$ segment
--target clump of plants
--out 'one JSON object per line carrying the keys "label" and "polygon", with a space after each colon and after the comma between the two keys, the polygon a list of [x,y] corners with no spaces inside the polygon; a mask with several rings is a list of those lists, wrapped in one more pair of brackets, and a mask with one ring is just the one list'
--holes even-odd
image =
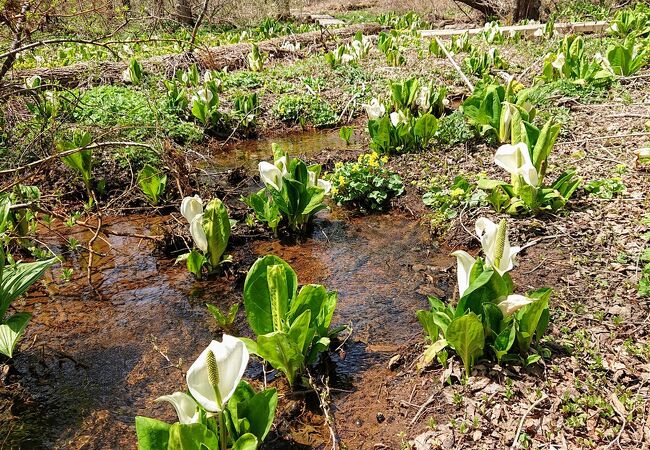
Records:
{"label": "clump of plants", "polygon": [[545,59],[542,74],[540,78],[545,81],[554,81],[560,79],[567,79],[578,84],[609,84],[613,78],[611,73],[604,68],[602,61],[596,58],[589,60],[585,54],[584,49],[584,42],[581,36],[569,35],[564,38],[557,53],[549,53]]}
{"label": "clump of plants", "polygon": [[390,100],[385,104],[378,99],[373,98],[370,103],[363,105],[369,118],[368,128],[371,139],[370,147],[376,152],[383,154],[411,152],[426,148],[430,143],[438,127],[438,117],[444,113],[446,102],[446,91],[444,87],[436,89],[432,82],[421,86],[416,77],[400,82],[390,83]]}
{"label": "clump of plants", "polygon": [[385,167],[389,157],[372,153],[359,155],[357,162],[336,163],[334,172],[327,177],[332,182],[331,197],[339,205],[345,205],[357,208],[363,212],[383,210],[387,206],[391,199],[400,195],[404,192],[404,185],[399,175]]}
{"label": "clump of plants", "polygon": [[554,212],[564,207],[569,199],[580,185],[581,181],[576,175],[575,170],[568,170],[562,173],[551,185],[545,185],[544,181],[548,165],[548,158],[560,131],[560,125],[549,120],[541,130],[529,124],[521,124],[520,142],[513,145],[507,144],[499,147],[495,155],[495,163],[510,173],[512,182],[508,183],[502,181],[485,179],[479,180],[478,187],[489,193],[487,200],[498,212],[504,211],[511,215],[534,214],[543,211],[549,211]]}
{"label": "clump of plants", "polygon": [[340,45],[335,49],[326,53],[325,55],[325,59],[331,68],[336,68],[346,64],[352,63],[366,57],[370,50],[371,46],[371,40],[367,37],[363,36],[361,32],[358,32],[350,43],[351,44]]}
{"label": "clump of plants", "polygon": [[165,192],[167,181],[167,175],[165,174],[159,169],[149,164],[145,164],[139,173],[138,172],[137,181],[138,185],[150,204],[154,206],[158,205],[162,198]]}
{"label": "clump of plants", "polygon": [[526,89],[521,84],[512,80],[505,85],[483,82],[479,83],[470,97],[462,104],[461,109],[469,124],[475,127],[481,136],[495,140],[500,143],[511,142],[521,134],[521,124],[531,124],[536,114],[536,110],[529,101],[530,89]]}
{"label": "clump of plants", "polygon": [[279,119],[285,122],[297,123],[304,126],[310,123],[316,127],[322,127],[335,125],[338,121],[338,115],[330,104],[325,100],[319,97],[312,95],[306,95],[286,94],[279,97],[271,112]]}
{"label": "clump of plants", "polygon": [[185,197],[181,204],[181,213],[189,224],[189,230],[195,247],[188,253],[178,256],[177,262],[185,261],[188,271],[200,279],[205,267],[209,273],[213,273],[220,269],[223,264],[230,262],[232,258],[228,255],[224,255],[229,240],[231,229],[234,224],[229,218],[225,204],[217,198],[211,200],[204,209],[202,199],[196,195],[192,197]]}
{"label": "clump of plants", "polygon": [[606,66],[615,76],[630,76],[635,74],[648,62],[648,52],[645,48],[644,44],[637,44],[634,36],[630,35],[621,43],[617,43],[609,47],[606,54],[607,59]]}
{"label": "clump of plants", "polygon": [[533,347],[534,343],[539,343],[549,324],[549,301],[551,290],[546,288],[515,295],[515,288],[508,272],[514,268],[516,255],[521,249],[511,246],[508,239],[506,221],[502,220],[498,225],[485,218],[479,218],[476,223],[476,234],[481,243],[483,256],[476,258],[463,251],[454,252],[458,262],[457,273],[459,300],[456,306],[446,304],[434,297],[429,298],[431,309],[418,311],[417,316],[424,329],[430,344],[425,351],[421,365],[428,365],[436,358],[447,361],[447,349],[453,350],[463,361],[466,379],[471,373],[474,365],[482,356],[500,363],[513,362],[532,364],[541,358],[541,350]]}
{"label": "clump of plants", "polygon": [[274,420],[278,397],[276,389],[267,389],[258,392],[247,382],[241,379],[249,361],[249,353],[243,340],[224,334],[221,342],[213,341],[203,351],[190,367],[186,376],[187,392],[177,392],[157,398],[157,402],[168,402],[174,407],[179,420],[172,424],[155,419],[141,416],[136,416],[135,423],[139,449],[148,450],[182,449],[245,450],[253,450],[259,447],[266,437]]}
{"label": "clump of plants", "polygon": [[463,62],[465,70],[471,74],[480,77],[489,74],[492,69],[502,70],[507,68],[507,64],[505,62],[500,56],[496,48],[491,48],[488,52],[478,49],[474,49],[467,58]]}
{"label": "clump of plants", "polygon": [[431,229],[438,233],[444,229],[444,224],[458,216],[459,210],[465,207],[476,207],[485,203],[485,191],[477,190],[475,183],[468,177],[462,175],[458,175],[449,183],[447,179],[441,177],[433,178],[427,187],[426,185],[426,191],[422,198],[424,204],[430,207],[433,211],[430,222]]}
{"label": "clump of plants", "polygon": [[261,181],[266,185],[260,191],[242,199],[254,212],[257,220],[265,224],[276,234],[280,224],[284,222],[292,232],[305,233],[314,215],[318,212],[327,208],[324,202],[325,196],[329,194],[331,189],[331,183],[321,178],[321,165],[315,165],[308,166],[300,159],[291,157],[274,143],[272,148],[274,156],[274,163],[262,162],[258,166]]}
{"label": "clump of plants", "polygon": [[378,37],[378,48],[386,57],[386,61],[389,66],[396,67],[406,64],[406,59],[404,56],[399,44],[400,40],[400,34],[393,30],[389,33],[381,32]]}
{"label": "clump of plants", "polygon": [[622,38],[626,38],[630,36],[644,37],[650,34],[650,8],[646,5],[642,3],[637,3],[634,9],[623,9],[619,11],[610,25],[608,31],[613,35]]}
{"label": "clump of plants", "polygon": [[330,329],[331,320],[337,304],[337,292],[327,292],[324,286],[312,284],[303,286],[298,292],[298,281],[296,273],[285,261],[275,255],[268,255],[257,260],[249,270],[244,285],[244,304],[249,325],[256,336],[256,340],[243,339],[251,353],[258,355],[286,376],[291,386],[310,363],[316,362],[318,355],[328,349],[331,337],[339,333],[340,329]]}

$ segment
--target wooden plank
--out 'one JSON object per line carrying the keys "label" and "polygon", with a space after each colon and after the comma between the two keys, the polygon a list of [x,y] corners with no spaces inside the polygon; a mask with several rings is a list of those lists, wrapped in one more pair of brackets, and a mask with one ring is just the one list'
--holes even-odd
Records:
{"label": "wooden plank", "polygon": [[[609,25],[609,22],[603,21],[593,21],[591,22],[559,23],[554,24],[554,30],[558,32],[567,33],[575,32],[580,33],[590,33],[602,31]],[[480,34],[485,28],[473,28],[471,29],[449,29],[427,30],[419,30],[420,36],[424,38],[447,37],[461,35],[466,32],[471,35]],[[524,35],[532,35],[537,31],[545,28],[546,24],[530,24],[526,25],[505,26],[499,28],[505,33],[514,32],[518,32]]]}

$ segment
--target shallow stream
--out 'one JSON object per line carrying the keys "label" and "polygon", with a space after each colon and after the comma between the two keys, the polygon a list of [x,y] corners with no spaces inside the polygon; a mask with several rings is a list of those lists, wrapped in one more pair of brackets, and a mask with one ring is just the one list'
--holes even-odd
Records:
{"label": "shallow stream", "polygon": [[[135,448],[134,416],[143,415],[174,421],[173,408],[153,402],[156,397],[184,388],[183,372],[219,330],[204,306],[208,301],[226,309],[234,302],[241,302],[241,277],[227,276],[208,281],[195,281],[184,267],[153,253],[151,241],[132,235],[157,235],[161,226],[172,217],[129,216],[108,218],[106,228],[120,235],[108,234],[96,242],[95,250],[104,255],[93,262],[92,290],[86,279],[86,257],[72,257],[76,268],[71,282],[62,281],[58,270],[17,308],[31,312],[34,316],[14,363],[22,388],[22,396],[10,400],[5,392],[0,394],[2,447],[41,448]],[[398,213],[351,218],[337,207],[332,213],[320,213],[310,236],[300,243],[286,243],[275,240],[252,240],[229,250],[237,260],[251,262],[259,255],[273,253],[287,260],[297,272],[300,283],[320,283],[339,293],[339,303],[333,322],[351,326],[352,333],[331,357],[334,415],[341,424],[341,437],[357,443],[360,430],[348,431],[345,425],[374,414],[371,400],[364,405],[347,404],[350,392],[362,393],[366,388],[368,399],[375,398],[374,385],[359,382],[379,366],[384,370],[387,362],[402,346],[420,338],[422,332],[415,317],[416,310],[427,307],[426,294],[444,295],[441,273],[451,265],[448,256],[440,255],[426,228],[409,217]],[[321,448],[329,437],[316,413],[291,425],[282,439],[285,447]],[[270,142],[256,141],[217,158],[216,165],[226,168],[243,165],[250,168],[270,153]],[[341,144],[330,133],[285,138],[282,143],[297,142],[291,153],[314,154]],[[70,236],[87,243],[91,230],[59,228],[54,232],[43,232],[41,238],[56,252],[65,252],[65,242]],[[239,313],[237,325],[243,335],[247,333],[243,311]],[[259,365],[250,365],[249,376],[260,378]]]}

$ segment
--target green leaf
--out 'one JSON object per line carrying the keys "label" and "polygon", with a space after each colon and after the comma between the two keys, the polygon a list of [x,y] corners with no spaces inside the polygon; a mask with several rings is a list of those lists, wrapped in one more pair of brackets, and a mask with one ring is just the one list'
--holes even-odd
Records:
{"label": "green leaf", "polygon": [[186,266],[189,272],[195,275],[199,279],[201,278],[202,270],[203,266],[207,263],[207,258],[201,253],[195,249],[192,249],[186,256]]}
{"label": "green leaf", "polygon": [[7,319],[4,323],[0,324],[0,353],[5,355],[10,358],[12,358],[14,350],[28,323],[31,318],[31,314],[25,313],[16,313]]}
{"label": "green leaf", "polygon": [[446,335],[446,339],[449,344],[460,356],[464,364],[466,377],[470,375],[475,359],[482,355],[485,341],[483,326],[479,317],[471,311],[469,314],[457,318],[452,321],[447,329]]}
{"label": "green leaf", "polygon": [[498,272],[494,271],[488,266],[484,266],[483,262],[479,259],[474,265],[470,274],[470,285],[465,291],[456,308],[456,317],[460,317],[468,311],[472,311],[478,315],[483,314],[483,303],[493,303],[497,302],[499,298],[504,297],[511,293],[512,286],[508,278],[500,276]]}
{"label": "green leaf", "polygon": [[228,215],[227,209],[221,200],[215,198],[209,202],[204,211],[202,224],[205,232],[208,244],[208,255],[210,266],[214,269],[218,267],[227,246],[230,235],[231,229],[230,221]]}
{"label": "green leaf", "polygon": [[209,450],[219,450],[219,445],[217,435],[203,424],[199,423],[187,424],[175,423],[169,427],[169,435],[168,450],[204,450],[205,447]]}
{"label": "green leaf", "polygon": [[249,270],[245,281],[243,294],[244,298],[244,304],[249,325],[256,335],[260,336],[274,331],[270,295],[267,276],[267,267],[275,265],[279,265],[283,267],[286,275],[287,291],[289,299],[293,299],[296,294],[298,283],[296,274],[290,266],[285,261],[278,257],[273,255],[269,255],[260,258],[253,264]]}
{"label": "green leaf", "polygon": [[441,339],[434,342],[426,348],[425,352],[423,353],[421,362],[418,364],[418,368],[422,369],[430,365],[431,363],[438,354],[447,347],[447,342],[445,339]]}
{"label": "green leaf", "polygon": [[440,333],[440,329],[435,323],[433,319],[433,313],[429,311],[423,310],[418,310],[416,313],[418,320],[424,329],[426,337],[432,342],[437,341]]}
{"label": "green leaf", "polygon": [[311,311],[305,310],[291,325],[288,331],[288,334],[291,340],[301,351],[303,355],[306,355],[314,335],[315,329],[310,327],[311,315]]}
{"label": "green leaf", "polygon": [[166,450],[168,447],[170,424],[151,418],[140,416],[136,416],[135,423],[138,445],[138,450]]}
{"label": "green leaf", "polygon": [[514,343],[516,336],[516,329],[513,321],[511,325],[503,329],[497,336],[492,347],[499,363],[501,362],[502,357],[508,353]]}
{"label": "green leaf", "polygon": [[236,441],[231,450],[256,450],[258,446],[258,438],[254,435],[250,433],[243,435]]}
{"label": "green leaf", "polygon": [[284,373],[292,386],[298,373],[302,370],[304,363],[304,357],[302,351],[291,339],[287,333],[281,332],[273,332],[258,337],[257,346],[258,355],[271,364],[276,369]]}
{"label": "green leaf", "polygon": [[413,132],[416,138],[418,138],[419,144],[422,149],[427,146],[434,135],[438,127],[438,121],[432,114],[428,114],[428,113],[421,116],[417,119],[413,128]]}
{"label": "green leaf", "polygon": [[13,265],[5,266],[3,270],[2,277],[0,281],[0,319],[3,318],[11,302],[27,291],[30,286],[43,276],[46,270],[57,261],[56,257],[51,259],[27,263],[18,262]]}
{"label": "green leaf", "polygon": [[165,190],[167,180],[167,176],[161,173],[159,170],[146,163],[139,173],[137,179],[138,185],[152,205],[157,205]]}
{"label": "green leaf", "polygon": [[303,286],[298,295],[291,303],[291,307],[287,315],[290,322],[292,322],[299,316],[308,310],[311,314],[311,326],[317,329],[320,336],[327,335],[328,329],[336,302],[336,296],[335,292],[333,306],[330,301],[330,295],[322,285],[311,284]]}
{"label": "green leaf", "polygon": [[276,389],[269,389],[256,393],[248,383],[242,380],[229,401],[227,407],[237,435],[232,437],[235,439],[247,433],[253,434],[259,442],[263,441],[267,435],[273,422],[277,405],[278,397]]}
{"label": "green leaf", "polygon": [[515,319],[518,325],[517,337],[517,341],[521,352],[524,353],[528,352],[533,338],[539,323],[542,318],[545,309],[547,309],[549,300],[552,290],[545,287],[527,295],[536,301],[527,305],[515,313]]}

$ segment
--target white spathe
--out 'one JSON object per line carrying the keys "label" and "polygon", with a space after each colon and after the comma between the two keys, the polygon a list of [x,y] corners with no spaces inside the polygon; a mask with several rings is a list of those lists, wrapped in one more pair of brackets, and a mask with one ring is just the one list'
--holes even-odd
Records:
{"label": "white spathe", "polygon": [[155,400],[156,402],[165,401],[170,403],[176,411],[180,423],[183,424],[199,423],[199,412],[197,404],[192,397],[182,392],[176,392],[170,395],[165,395],[160,397]]}
{"label": "white spathe", "polygon": [[504,317],[508,317],[523,307],[534,302],[535,300],[525,296],[516,294],[510,294],[506,299],[502,301],[497,305],[500,309]]}
{"label": "white spathe", "polygon": [[530,186],[537,187],[539,179],[537,171],[531,160],[527,145],[524,143],[519,143],[514,145],[507,144],[499,147],[495,155],[495,163],[507,171],[512,175],[519,176]]}
{"label": "white spathe", "polygon": [[476,259],[464,251],[460,250],[454,251],[451,255],[457,257],[457,277],[459,293],[460,297],[462,298],[470,283],[470,275],[472,268],[476,261]]}
{"label": "white spathe", "polygon": [[281,191],[283,182],[282,180],[283,176],[283,171],[273,164],[266,162],[260,162],[258,166],[259,171],[261,180],[263,181],[265,185],[273,187],[276,191]]}
{"label": "white spathe", "polygon": [[422,111],[428,111],[430,108],[430,97],[431,93],[428,86],[424,86],[419,90],[419,95],[415,103],[420,107]]}
{"label": "white spathe", "polygon": [[316,173],[310,170],[308,173],[309,176],[308,187],[312,187],[315,186],[323,189],[326,195],[330,193],[331,188],[331,184],[329,181],[322,179],[316,179]]}
{"label": "white spathe", "polygon": [[121,75],[122,81],[126,82],[127,83],[132,83],[133,81],[131,75],[131,73],[130,68],[128,68],[124,70]]}
{"label": "white spathe", "polygon": [[551,64],[553,67],[559,71],[563,71],[562,70],[565,64],[566,60],[564,53],[560,52],[555,58],[553,62]]}
{"label": "white spathe", "polygon": [[393,112],[390,115],[390,119],[393,126],[393,127],[397,127],[399,124],[408,122],[408,120],[406,116],[403,111],[399,110],[401,111]]}
{"label": "white spathe", "polygon": [[385,114],[385,106],[379,102],[378,98],[373,98],[369,104],[364,104],[362,105],[366,112],[370,120],[375,120],[381,117]]}
{"label": "white spathe", "polygon": [[195,216],[190,223],[190,233],[195,244],[202,252],[206,253],[208,250],[208,246],[207,237],[205,231],[203,227],[203,213],[202,213]]}
{"label": "white spathe", "polygon": [[520,251],[520,247],[511,247],[508,238],[507,231],[503,241],[503,247],[501,259],[497,263],[496,256],[499,252],[498,245],[498,225],[486,218],[480,218],[476,221],[475,228],[477,236],[481,242],[482,247],[487,263],[502,276],[513,268],[515,255]]}
{"label": "white spathe", "polygon": [[[203,351],[189,369],[186,378],[189,391],[196,400],[206,411],[211,412],[221,411],[234,392],[241,379],[249,360],[249,354],[245,345],[240,339],[224,334],[222,342],[213,341]],[[209,350],[214,354],[218,370],[218,386],[211,386],[207,360]],[[219,404],[215,390],[218,390],[221,400]]]}
{"label": "white spathe", "polygon": [[183,216],[190,224],[196,215],[203,213],[203,201],[198,195],[183,197],[180,210]]}

